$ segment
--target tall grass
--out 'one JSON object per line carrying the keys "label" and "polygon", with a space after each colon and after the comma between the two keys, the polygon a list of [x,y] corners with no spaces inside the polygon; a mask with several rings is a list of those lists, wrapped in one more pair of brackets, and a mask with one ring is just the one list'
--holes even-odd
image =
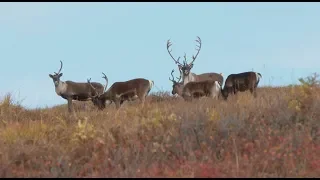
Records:
{"label": "tall grass", "polygon": [[144,110],[134,102],[126,102],[117,113],[113,104],[103,111],[99,111],[93,107],[91,102],[85,102],[75,103],[77,118],[70,116],[65,105],[45,109],[27,110],[12,100],[10,94],[4,97],[0,106],[0,177],[320,177],[320,132],[319,128],[320,110],[320,93],[317,78],[300,79],[302,85],[286,87],[262,87],[258,89],[258,97],[254,98],[249,92],[241,93],[227,101],[221,100],[202,99],[191,102],[186,102],[179,98],[173,98],[166,92],[162,92],[148,96]]}

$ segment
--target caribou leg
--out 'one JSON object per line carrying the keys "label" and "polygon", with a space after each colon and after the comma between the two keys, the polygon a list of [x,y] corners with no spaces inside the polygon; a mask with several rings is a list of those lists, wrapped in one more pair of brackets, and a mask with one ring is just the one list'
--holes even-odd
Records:
{"label": "caribou leg", "polygon": [[68,99],[68,110],[70,114],[73,110],[72,98],[70,97],[68,97],[67,101]]}
{"label": "caribou leg", "polygon": [[213,99],[219,99],[218,96],[219,95],[215,92],[213,93],[211,94],[213,95],[211,95]]}
{"label": "caribou leg", "polygon": [[255,99],[257,96],[256,92],[255,83],[252,83],[249,85],[251,94],[254,96]]}
{"label": "caribou leg", "polygon": [[145,96],[141,96],[139,97],[140,101],[140,104],[143,109],[145,102]]}
{"label": "caribou leg", "polygon": [[251,93],[254,97],[255,99],[257,96],[256,89],[254,88],[250,88],[250,91]]}
{"label": "caribou leg", "polygon": [[117,109],[119,109],[121,105],[120,102],[120,101],[121,100],[117,99],[113,102],[115,102],[116,108]]}
{"label": "caribou leg", "polygon": [[251,89],[250,87],[250,92],[253,96],[253,92],[254,92],[252,87]]}
{"label": "caribou leg", "polygon": [[124,102],[124,100],[121,100],[120,103],[120,107]]}
{"label": "caribou leg", "polygon": [[193,100],[193,97],[189,95],[184,95],[183,97],[185,101],[190,102]]}
{"label": "caribou leg", "polygon": [[150,89],[146,89],[148,90],[145,90],[139,93],[140,92],[136,93],[135,94],[133,97],[134,100],[139,99],[140,100],[140,104],[141,108],[144,108],[145,100],[147,96],[149,91],[150,91]]}
{"label": "caribou leg", "polygon": [[220,100],[221,99],[223,95],[222,94],[222,85],[218,93],[218,100]]}
{"label": "caribou leg", "polygon": [[235,85],[233,87],[233,95],[236,95],[238,91],[237,90],[239,86]]}

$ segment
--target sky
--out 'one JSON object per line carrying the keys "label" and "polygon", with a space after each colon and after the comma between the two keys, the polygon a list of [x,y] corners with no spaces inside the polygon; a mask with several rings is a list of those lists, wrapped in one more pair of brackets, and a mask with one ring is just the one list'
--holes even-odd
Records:
{"label": "sky", "polygon": [[9,92],[27,108],[50,107],[67,102],[55,93],[53,81],[48,75],[59,70],[61,59],[63,64],[61,80],[66,81],[85,82],[88,78],[104,84],[102,77],[102,71],[109,77],[109,88],[112,83],[141,77],[155,81],[155,85],[151,92],[162,91],[171,91],[172,83],[168,80],[171,70],[175,69],[176,76],[178,76],[178,68],[167,52],[166,45],[168,38],[172,43],[172,54],[176,57],[186,54],[189,61],[196,52],[196,36],[200,37],[202,41],[202,47],[191,72],[198,74],[210,72],[223,73],[225,79],[230,74],[253,70],[262,73],[262,79],[259,86],[277,86],[297,83],[299,77],[305,77],[315,72],[319,72],[320,64],[320,22],[320,3],[284,2],[206,2],[183,2],[179,3],[151,2],[27,2],[0,2],[0,60],[1,64],[0,79],[0,98]]}

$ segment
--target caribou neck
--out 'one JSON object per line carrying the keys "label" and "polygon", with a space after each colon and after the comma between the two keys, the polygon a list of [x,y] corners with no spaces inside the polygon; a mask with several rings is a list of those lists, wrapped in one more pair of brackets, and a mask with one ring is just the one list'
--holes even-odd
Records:
{"label": "caribou neck", "polygon": [[[181,87],[180,85],[177,89],[178,92],[176,93],[181,96],[182,96],[183,90],[183,84]],[[181,84],[182,84],[182,83],[181,82]]]}
{"label": "caribou neck", "polygon": [[111,88],[108,89],[108,90],[104,92],[101,96],[106,100],[111,100],[112,92],[111,93]]}
{"label": "caribou neck", "polygon": [[190,82],[196,81],[196,77],[195,79],[196,74],[190,72],[187,76],[183,76],[183,84],[185,85]]}
{"label": "caribou neck", "polygon": [[67,86],[66,82],[61,81],[60,80],[58,84],[55,84],[55,90],[56,92],[59,96],[63,94],[67,91]]}

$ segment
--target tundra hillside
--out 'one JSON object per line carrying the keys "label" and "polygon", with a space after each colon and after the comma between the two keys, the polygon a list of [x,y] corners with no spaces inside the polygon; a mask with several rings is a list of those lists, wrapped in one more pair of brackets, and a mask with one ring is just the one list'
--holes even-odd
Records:
{"label": "tundra hillside", "polygon": [[187,102],[179,98],[173,98],[167,93],[159,93],[148,96],[144,109],[135,102],[125,102],[117,114],[114,103],[101,112],[92,106],[92,102],[79,102],[74,105],[78,117],[70,116],[65,105],[45,109],[27,110],[11,99],[10,95],[4,96],[0,108],[0,177],[320,177],[320,94],[319,85],[315,76],[304,79],[300,79],[301,85],[284,87],[262,87],[257,89],[257,99],[248,92],[240,93],[236,96],[230,96],[227,101],[207,98]]}

